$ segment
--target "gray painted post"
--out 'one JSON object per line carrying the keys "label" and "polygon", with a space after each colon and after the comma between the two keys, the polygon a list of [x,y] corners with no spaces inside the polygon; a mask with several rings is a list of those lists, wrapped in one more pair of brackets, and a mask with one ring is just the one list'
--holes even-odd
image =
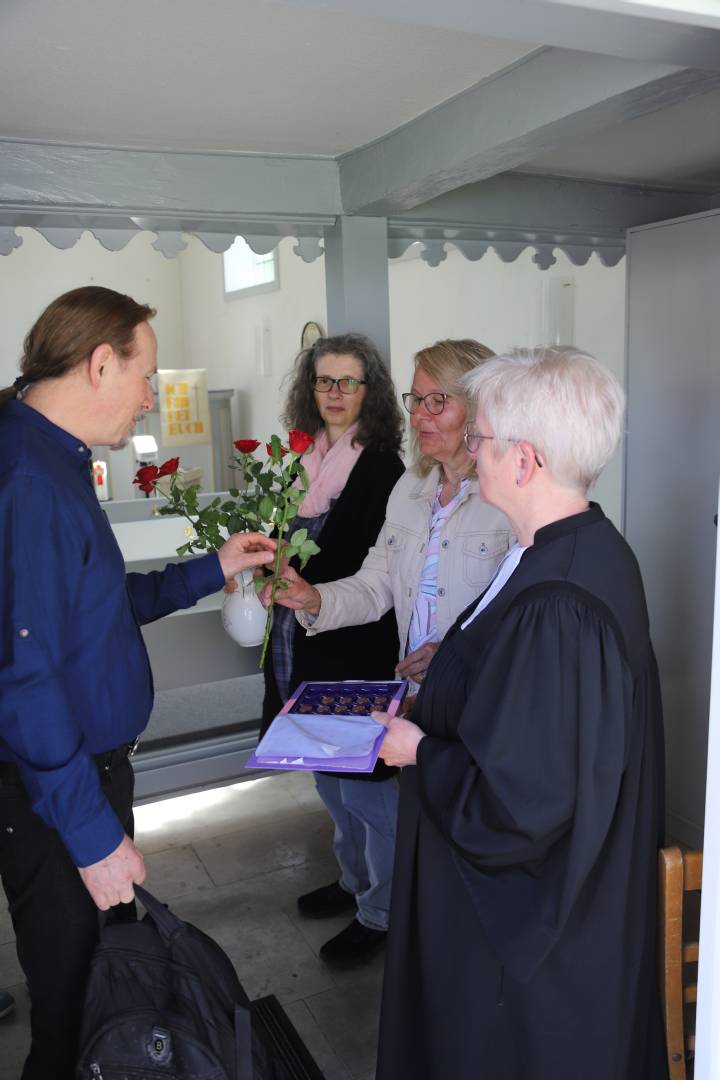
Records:
{"label": "gray painted post", "polygon": [[387,219],[339,216],[335,225],[325,229],[325,268],[328,335],[354,331],[366,334],[376,345],[385,359],[390,365],[390,341]]}

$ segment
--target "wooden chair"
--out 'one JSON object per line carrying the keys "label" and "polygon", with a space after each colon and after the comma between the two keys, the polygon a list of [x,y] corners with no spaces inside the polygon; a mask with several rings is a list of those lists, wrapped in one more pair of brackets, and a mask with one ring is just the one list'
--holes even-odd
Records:
{"label": "wooden chair", "polygon": [[684,894],[701,891],[702,873],[702,852],[696,851],[683,853],[678,847],[661,849],[659,856],[660,975],[661,996],[666,1039],[669,1080],[688,1080],[688,1066],[693,1062],[695,1045],[695,1005],[697,998],[697,980],[696,967],[689,972],[687,968],[698,963],[699,945],[697,940],[688,940],[687,915]]}

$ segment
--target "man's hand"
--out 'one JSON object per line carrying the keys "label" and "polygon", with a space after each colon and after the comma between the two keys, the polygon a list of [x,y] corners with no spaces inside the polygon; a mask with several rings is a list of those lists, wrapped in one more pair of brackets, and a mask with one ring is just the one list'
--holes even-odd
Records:
{"label": "man's hand", "polygon": [[270,564],[273,560],[276,547],[276,541],[260,533],[253,532],[234,533],[218,551],[221,569],[227,582],[244,570]]}
{"label": "man's hand", "polygon": [[380,748],[379,755],[387,765],[402,767],[416,764],[417,747],[425,734],[420,727],[410,721],[396,716],[392,717],[387,713],[373,711],[371,715],[372,719],[386,727],[387,731]]}
{"label": "man's hand", "polygon": [[417,683],[421,682],[434,655],[439,647],[439,643],[433,642],[426,642],[417,649],[410,653],[398,664],[396,669],[398,674],[401,678],[413,678]]}
{"label": "man's hand", "polygon": [[[293,610],[302,610],[314,615],[319,613],[321,605],[321,595],[318,590],[307,582],[291,567],[287,566],[281,574],[281,580],[287,584],[287,588],[278,588],[275,593],[275,603]],[[272,589],[272,582],[269,578],[268,583],[258,596],[265,607],[269,606]]]}
{"label": "man's hand", "polygon": [[119,846],[104,859],[98,862],[78,870],[84,884],[97,907],[102,911],[120,903],[130,903],[134,897],[133,883],[142,884],[146,875],[143,856],[129,837],[125,836]]}

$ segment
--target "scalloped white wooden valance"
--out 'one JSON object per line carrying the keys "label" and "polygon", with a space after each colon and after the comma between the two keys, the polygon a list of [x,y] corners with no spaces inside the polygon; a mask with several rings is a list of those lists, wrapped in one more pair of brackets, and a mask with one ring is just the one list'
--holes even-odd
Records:
{"label": "scalloped white wooden valance", "polygon": [[[285,236],[294,236],[293,252],[308,264],[323,256],[324,228],[335,223],[334,218],[293,221],[258,222],[243,220],[228,222],[220,231],[213,220],[181,223],[159,222],[140,215],[121,220],[80,214],[66,215],[64,220],[58,214],[38,216],[37,221],[25,210],[15,222],[6,210],[0,217],[0,255],[9,255],[22,244],[22,238],[16,231],[19,226],[29,227],[40,233],[50,244],[61,250],[71,249],[87,230],[109,251],[120,251],[140,232],[151,231],[156,237],[152,248],[172,259],[187,248],[187,236],[195,236],[212,252],[221,253],[229,248],[237,236],[243,237],[254,252],[264,254],[274,250]],[[455,225],[451,227],[437,222],[410,222],[391,218],[388,223],[388,255],[390,259],[400,258],[415,242],[422,244],[421,257],[430,267],[436,267],[447,258],[448,245],[452,245],[469,261],[478,261],[492,248],[504,262],[512,262],[527,248],[534,248],[533,260],[541,270],[556,263],[555,251],[561,250],[574,265],[584,265],[594,252],[605,266],[615,266],[626,252],[624,235],[599,236],[580,232],[559,233],[548,230]]]}

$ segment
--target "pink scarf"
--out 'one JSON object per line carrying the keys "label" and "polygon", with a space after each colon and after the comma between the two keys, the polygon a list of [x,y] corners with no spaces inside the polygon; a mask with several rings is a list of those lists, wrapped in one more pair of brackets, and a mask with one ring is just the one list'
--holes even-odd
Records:
{"label": "pink scarf", "polygon": [[353,424],[332,446],[329,445],[327,433],[324,429],[317,435],[311,451],[303,456],[302,463],[308,475],[309,483],[309,490],[299,509],[300,515],[304,517],[314,517],[324,513],[329,509],[331,501],[339,496],[346,484],[352,470],[363,449],[360,444],[352,445],[352,441],[357,432],[357,424]]}

